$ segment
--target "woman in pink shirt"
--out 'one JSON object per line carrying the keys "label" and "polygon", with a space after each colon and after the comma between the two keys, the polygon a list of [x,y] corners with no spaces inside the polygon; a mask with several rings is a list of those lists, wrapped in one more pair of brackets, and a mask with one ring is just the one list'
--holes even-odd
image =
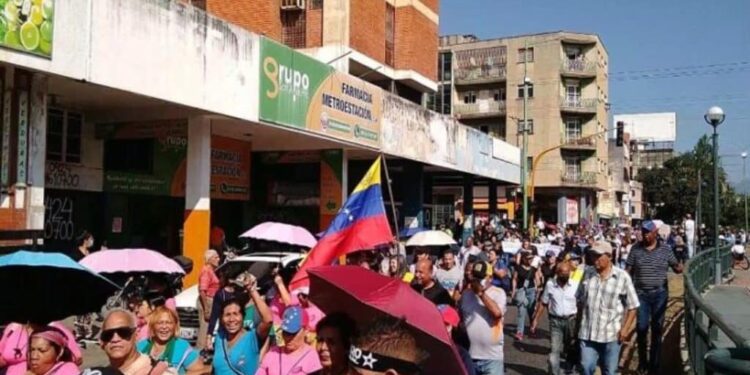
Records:
{"label": "woman in pink shirt", "polygon": [[305,343],[306,327],[309,323],[309,319],[304,309],[298,305],[294,305],[286,308],[282,316],[281,329],[284,343],[283,347],[275,346],[265,355],[255,375],[275,375],[279,374],[298,375],[312,374],[322,369],[319,357],[315,349]]}
{"label": "woman in pink shirt", "polygon": [[75,375],[80,373],[77,365],[73,362],[73,358],[71,353],[67,347],[67,339],[65,334],[61,331],[53,327],[48,326],[33,332],[28,343],[29,347],[27,362],[28,372],[34,375]]}
{"label": "woman in pink shirt", "polygon": [[[27,356],[30,336],[33,331],[43,329],[44,326],[33,324],[25,325],[17,323],[11,323],[4,329],[0,343],[0,372],[5,369],[5,375],[24,375],[27,370]],[[66,346],[71,355],[72,361],[79,364],[82,362],[82,355],[73,335],[65,326],[58,322],[52,322],[49,326],[54,328],[63,333],[66,338]]]}

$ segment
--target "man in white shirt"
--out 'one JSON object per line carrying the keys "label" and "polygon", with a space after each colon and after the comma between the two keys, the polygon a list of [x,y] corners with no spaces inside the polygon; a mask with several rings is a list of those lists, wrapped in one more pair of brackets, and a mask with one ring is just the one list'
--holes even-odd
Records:
{"label": "man in white shirt", "polygon": [[695,242],[695,221],[692,219],[690,214],[687,214],[684,224],[688,250],[688,259],[692,258],[694,254]]}
{"label": "man in white shirt", "polygon": [[489,265],[484,262],[477,262],[471,267],[470,286],[463,294],[460,300],[460,307],[470,344],[470,355],[474,363],[477,375],[504,375],[503,334],[503,317],[506,311],[506,296],[503,290],[492,285]]}
{"label": "man in white shirt", "polygon": [[473,255],[477,255],[482,251],[478,247],[474,245],[474,239],[472,235],[466,238],[465,246],[460,249],[459,258],[459,265],[462,269],[466,266],[469,256]]}
{"label": "man in white shirt", "polygon": [[547,281],[541,299],[542,303],[538,306],[531,325],[531,333],[535,333],[540,318],[546,308],[549,312],[549,317],[551,348],[548,360],[550,375],[560,375],[560,362],[562,353],[567,353],[566,361],[569,368],[573,368],[572,358],[568,357],[572,352],[575,341],[577,306],[576,296],[579,282],[571,280],[571,265],[567,262],[562,262],[556,266],[556,277]]}

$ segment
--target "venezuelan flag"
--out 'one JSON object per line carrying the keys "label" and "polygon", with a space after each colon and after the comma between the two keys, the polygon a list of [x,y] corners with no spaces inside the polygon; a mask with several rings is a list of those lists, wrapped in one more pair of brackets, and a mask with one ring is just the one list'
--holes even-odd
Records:
{"label": "venezuelan flag", "polygon": [[381,185],[381,161],[379,156],[356,187],[316,245],[309,253],[299,270],[292,280],[289,290],[293,290],[309,284],[307,270],[314,267],[332,264],[338,257],[354,252],[371,248],[393,241],[393,235],[386,214],[383,201]]}

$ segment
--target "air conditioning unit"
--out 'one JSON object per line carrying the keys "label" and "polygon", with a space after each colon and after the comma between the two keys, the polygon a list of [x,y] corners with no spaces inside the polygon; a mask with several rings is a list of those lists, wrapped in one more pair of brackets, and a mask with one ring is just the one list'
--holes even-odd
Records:
{"label": "air conditioning unit", "polygon": [[282,0],[281,3],[281,9],[284,10],[304,10],[305,8],[305,0]]}

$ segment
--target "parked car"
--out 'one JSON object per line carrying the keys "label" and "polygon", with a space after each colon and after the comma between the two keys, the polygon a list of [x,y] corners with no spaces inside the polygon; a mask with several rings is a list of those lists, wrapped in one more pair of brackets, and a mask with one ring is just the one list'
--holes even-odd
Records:
{"label": "parked car", "polygon": [[[273,284],[273,272],[278,266],[280,274],[293,274],[304,256],[299,252],[259,252],[229,259],[217,268],[217,274],[225,275],[230,279],[245,271],[252,273],[257,279],[261,294],[265,294]],[[180,337],[189,341],[194,345],[197,338],[199,325],[198,300],[199,294],[198,285],[194,285],[179,293],[175,298],[178,313],[180,320]]]}

